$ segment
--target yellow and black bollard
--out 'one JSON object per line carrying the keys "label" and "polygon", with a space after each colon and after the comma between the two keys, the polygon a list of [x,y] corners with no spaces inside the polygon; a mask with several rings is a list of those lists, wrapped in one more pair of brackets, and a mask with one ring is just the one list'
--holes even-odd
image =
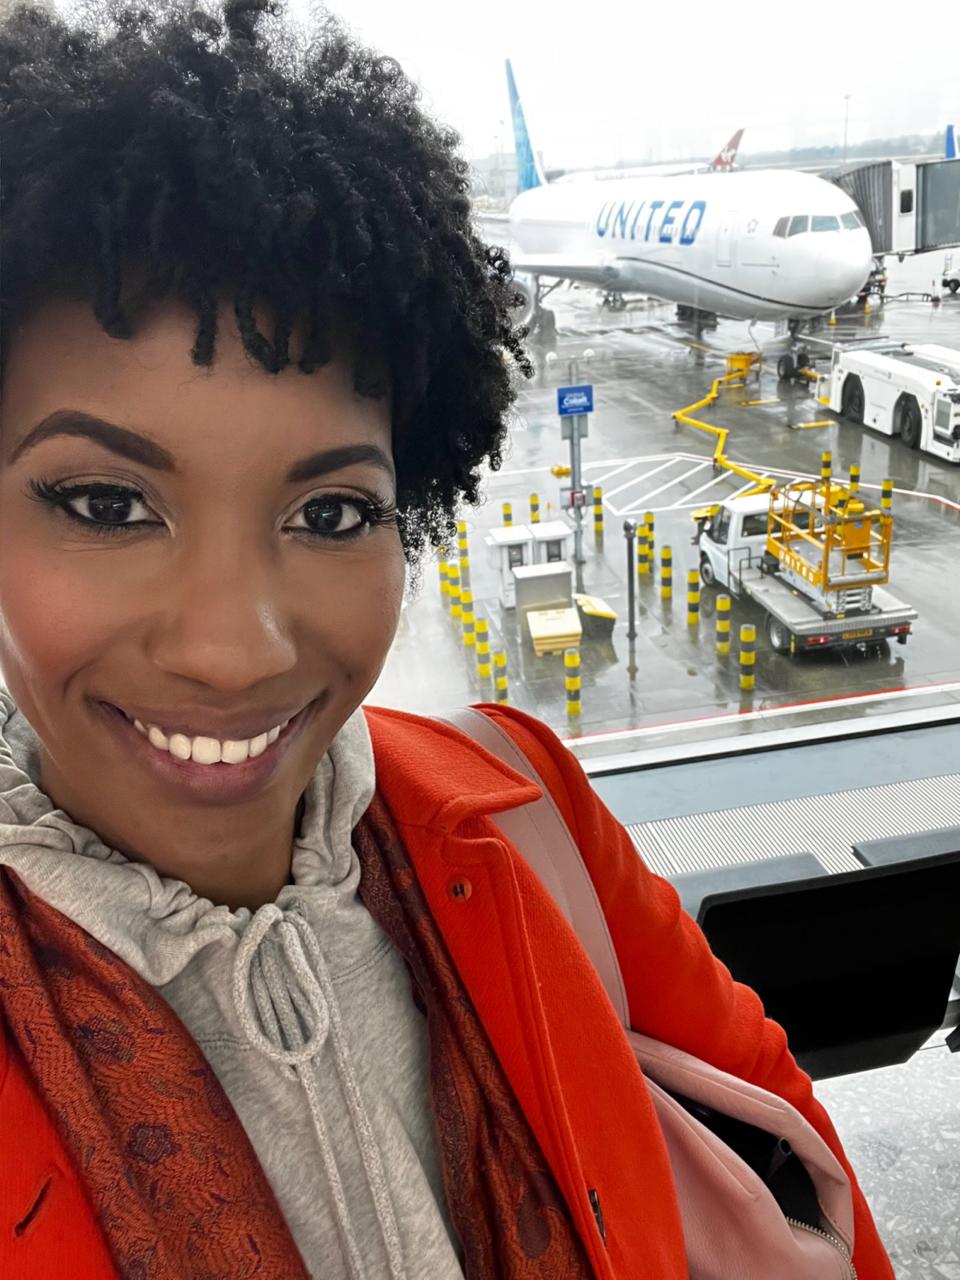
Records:
{"label": "yellow and black bollard", "polygon": [[744,624],[740,626],[739,673],[739,687],[741,691],[746,692],[753,691],[755,686],[756,636],[756,627],[752,624]]}
{"label": "yellow and black bollard", "polygon": [[888,478],[883,480],[881,488],[881,510],[887,513],[892,512],[892,506],[894,487],[894,481]]}
{"label": "yellow and black bollard", "polygon": [[461,590],[459,572],[456,566],[452,564],[448,566],[449,601],[450,613],[452,618],[458,621],[461,617]]}
{"label": "yellow and black bollard", "polygon": [[473,599],[472,592],[469,588],[461,588],[461,610],[462,640],[465,647],[473,647],[475,643],[475,633]]}
{"label": "yellow and black bollard", "polygon": [[512,505],[509,501],[502,504],[502,521],[504,526],[511,526],[513,522],[512,511]]}
{"label": "yellow and black bollard", "polygon": [[602,489],[599,485],[593,487],[594,527],[595,540],[599,543],[603,541],[604,533],[604,516],[602,496]]}
{"label": "yellow and black bollard", "polygon": [[449,566],[446,560],[439,561],[439,581],[441,596],[444,600],[448,597],[450,588],[449,589],[448,572]]}
{"label": "yellow and black bollard", "polygon": [[481,616],[476,618],[475,626],[477,677],[484,682],[490,679],[492,673],[488,625],[487,619]]}
{"label": "yellow and black bollard", "polygon": [[468,545],[467,526],[466,522],[460,521],[457,525],[457,533],[458,555],[460,559],[468,557],[469,553]]}
{"label": "yellow and black bollard", "polygon": [[507,668],[507,656],[505,650],[497,650],[494,654],[494,672],[495,702],[503,704],[509,703],[509,694]]}
{"label": "yellow and black bollard", "polygon": [[531,525],[541,522],[540,509],[540,501],[538,493],[532,493],[529,498],[530,520]]}
{"label": "yellow and black bollard", "polygon": [[672,600],[672,549],[668,546],[664,546],[661,551],[660,560],[660,597],[662,601],[667,602]]}
{"label": "yellow and black bollard", "polygon": [[566,706],[568,716],[578,716],[581,712],[581,691],[580,652],[578,648],[571,648],[564,651]]}
{"label": "yellow and black bollard", "polygon": [[697,569],[688,570],[687,579],[687,623],[688,627],[698,626],[700,619],[700,576]]}
{"label": "yellow and black bollard", "polygon": [[461,589],[470,588],[471,584],[471,580],[470,561],[468,555],[462,555],[459,561],[459,578]]}
{"label": "yellow and black bollard", "polygon": [[717,597],[716,632],[716,652],[718,656],[727,656],[730,651],[730,614],[732,603],[731,596],[723,594]]}
{"label": "yellow and black bollard", "polygon": [[861,472],[860,466],[856,464],[852,464],[849,469],[849,490],[851,495],[857,492],[860,486]]}
{"label": "yellow and black bollard", "polygon": [[846,516],[849,498],[849,493],[845,490],[841,490],[838,494],[834,507],[838,517],[842,518]]}
{"label": "yellow and black bollard", "polygon": [[649,559],[652,567],[656,563],[655,546],[655,525],[653,512],[647,512],[644,517],[644,523],[647,533],[647,542]]}
{"label": "yellow and black bollard", "polygon": [[832,454],[828,451],[823,451],[821,457],[821,461],[820,476],[821,482],[828,485],[831,479],[832,473]]}
{"label": "yellow and black bollard", "polygon": [[650,576],[651,572],[651,560],[648,530],[645,524],[640,524],[637,529],[637,572],[640,577]]}

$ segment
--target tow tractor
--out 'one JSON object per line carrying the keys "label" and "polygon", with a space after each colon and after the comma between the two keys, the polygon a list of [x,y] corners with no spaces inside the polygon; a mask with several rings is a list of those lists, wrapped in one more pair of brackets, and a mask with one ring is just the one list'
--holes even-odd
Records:
{"label": "tow tractor", "polygon": [[827,477],[819,481],[797,480],[778,485],[766,478],[752,491],[694,512],[703,584],[721,587],[755,602],[766,615],[766,632],[772,650],[791,655],[827,648],[876,649],[892,638],[905,645],[918,612],[886,591],[894,519],[889,511],[868,506],[861,494]]}
{"label": "tow tractor", "polygon": [[936,345],[886,344],[869,349],[834,346],[829,377],[829,396],[822,396],[832,411],[890,436],[899,436],[907,447],[923,450],[950,462],[960,462],[960,351]]}

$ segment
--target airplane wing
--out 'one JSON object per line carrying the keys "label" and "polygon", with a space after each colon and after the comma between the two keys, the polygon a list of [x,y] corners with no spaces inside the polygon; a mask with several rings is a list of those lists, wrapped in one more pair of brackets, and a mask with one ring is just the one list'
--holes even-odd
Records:
{"label": "airplane wing", "polygon": [[510,252],[510,261],[514,271],[534,275],[573,280],[603,287],[616,284],[621,274],[615,263],[600,256],[576,260],[565,254],[550,254],[528,255],[517,252]]}

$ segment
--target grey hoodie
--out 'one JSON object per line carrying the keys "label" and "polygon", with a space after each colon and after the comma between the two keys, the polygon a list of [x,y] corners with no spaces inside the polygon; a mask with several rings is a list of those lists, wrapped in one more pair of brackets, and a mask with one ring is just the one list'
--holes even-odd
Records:
{"label": "grey hoodie", "polygon": [[39,789],[39,742],[8,693],[0,688],[0,862],[14,869],[30,889],[112,950],[164,996],[199,1044],[235,1107],[276,1195],[311,1275],[330,1280],[460,1280],[463,1274],[447,1214],[428,1096],[426,1024],[411,999],[408,975],[399,955],[357,896],[360,870],[350,835],[374,794],[374,759],[365,717],[357,710],[338,734],[308,787],[301,829],[293,847],[293,883],[282,888],[273,905],[235,911],[196,896],[189,887],[105,847],[93,832],[76,824]]}

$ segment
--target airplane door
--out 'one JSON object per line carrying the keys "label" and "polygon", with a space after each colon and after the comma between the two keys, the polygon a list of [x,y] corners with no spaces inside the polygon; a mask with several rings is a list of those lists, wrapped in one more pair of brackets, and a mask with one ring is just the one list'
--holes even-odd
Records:
{"label": "airplane door", "polygon": [[738,213],[734,211],[724,213],[718,232],[717,245],[717,266],[728,267],[732,265],[733,257],[733,239],[738,217]]}

